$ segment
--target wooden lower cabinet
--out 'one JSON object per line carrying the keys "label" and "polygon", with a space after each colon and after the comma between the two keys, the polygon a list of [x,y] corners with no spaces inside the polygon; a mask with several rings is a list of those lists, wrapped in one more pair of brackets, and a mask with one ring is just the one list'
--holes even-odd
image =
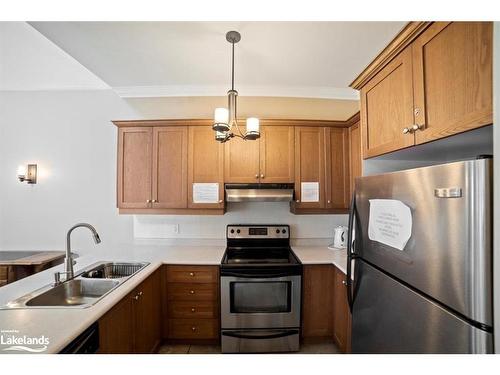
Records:
{"label": "wooden lower cabinet", "polygon": [[175,341],[192,342],[198,340],[210,341],[214,342],[219,340],[219,313],[220,309],[219,294],[219,266],[212,266],[167,265],[163,269],[162,281],[163,299],[163,337],[168,340]]}
{"label": "wooden lower cabinet", "polygon": [[100,344],[99,353],[109,354],[153,353],[161,342],[161,329],[160,270],[157,270],[102,317],[99,321],[99,328]]}
{"label": "wooden lower cabinet", "polygon": [[302,312],[302,338],[327,337],[332,338],[342,353],[350,353],[350,342],[351,318],[346,296],[346,289],[343,283],[345,279],[345,274],[333,265],[305,265],[303,275]]}
{"label": "wooden lower cabinet", "polygon": [[334,340],[341,352],[345,353],[349,353],[351,349],[351,315],[347,299],[347,290],[344,283],[346,275],[336,267],[332,267],[334,268],[333,316],[333,336]]}
{"label": "wooden lower cabinet", "polygon": [[135,324],[134,313],[134,302],[133,298],[134,294],[131,293],[125,297],[99,320],[99,353],[106,354],[129,354],[134,353]]}
{"label": "wooden lower cabinet", "polygon": [[333,332],[332,320],[333,292],[333,270],[331,265],[306,265],[303,269],[303,285],[302,300],[302,337],[324,337],[331,336]]}

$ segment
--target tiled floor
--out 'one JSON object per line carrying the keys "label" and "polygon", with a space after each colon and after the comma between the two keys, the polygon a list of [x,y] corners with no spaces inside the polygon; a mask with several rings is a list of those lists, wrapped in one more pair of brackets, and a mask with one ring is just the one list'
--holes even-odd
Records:
{"label": "tiled floor", "polygon": [[[220,346],[216,345],[202,345],[164,344],[159,349],[158,354],[220,354]],[[331,340],[315,339],[309,339],[302,342],[299,353],[297,354],[340,354],[339,350]]]}

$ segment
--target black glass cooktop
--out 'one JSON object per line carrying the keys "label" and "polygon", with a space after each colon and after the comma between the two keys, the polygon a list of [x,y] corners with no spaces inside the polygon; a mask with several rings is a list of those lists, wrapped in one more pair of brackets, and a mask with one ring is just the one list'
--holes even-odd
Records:
{"label": "black glass cooktop", "polygon": [[299,262],[289,247],[228,247],[222,262],[223,264],[240,265],[255,265],[259,264],[262,265],[266,264],[273,265],[299,264]]}

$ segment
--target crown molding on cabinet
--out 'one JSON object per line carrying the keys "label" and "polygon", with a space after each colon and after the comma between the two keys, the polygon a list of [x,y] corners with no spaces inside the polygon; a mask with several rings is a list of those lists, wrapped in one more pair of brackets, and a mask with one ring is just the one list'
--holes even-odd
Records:
{"label": "crown molding on cabinet", "polygon": [[[116,120],[111,122],[119,128],[126,127],[149,127],[172,126],[183,126],[187,125],[192,126],[210,126],[214,123],[212,119],[154,119],[150,120]],[[353,125],[359,121],[359,111],[348,119],[344,121],[324,120],[312,120],[290,119],[261,119],[259,123],[263,126],[269,125],[276,126],[311,126],[318,127],[322,126],[327,127],[337,127],[346,128]],[[244,123],[244,119],[240,119],[240,123]]]}
{"label": "crown molding on cabinet", "polygon": [[354,89],[359,90],[375,75],[415,39],[419,35],[428,27],[433,23],[431,22],[412,21],[407,24],[393,40],[389,43],[387,47],[382,50],[364,70],[351,82],[349,86]]}
{"label": "crown molding on cabinet", "polygon": [[[313,98],[328,99],[355,100],[359,100],[359,95],[355,90],[345,87],[340,88],[323,86],[263,86],[241,85],[237,88],[241,96],[282,97]],[[167,86],[135,86],[113,87],[113,90],[122,98],[141,98],[162,97],[217,96],[224,96],[227,91],[227,85],[169,85]]]}

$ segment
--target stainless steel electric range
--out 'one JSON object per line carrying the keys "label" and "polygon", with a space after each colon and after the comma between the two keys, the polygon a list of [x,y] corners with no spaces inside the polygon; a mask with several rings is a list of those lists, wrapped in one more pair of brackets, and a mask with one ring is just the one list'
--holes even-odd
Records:
{"label": "stainless steel electric range", "polygon": [[288,225],[228,225],[226,230],[227,246],[221,265],[221,337],[223,353],[268,352],[287,352],[299,350],[302,265],[290,247],[290,229]]}

